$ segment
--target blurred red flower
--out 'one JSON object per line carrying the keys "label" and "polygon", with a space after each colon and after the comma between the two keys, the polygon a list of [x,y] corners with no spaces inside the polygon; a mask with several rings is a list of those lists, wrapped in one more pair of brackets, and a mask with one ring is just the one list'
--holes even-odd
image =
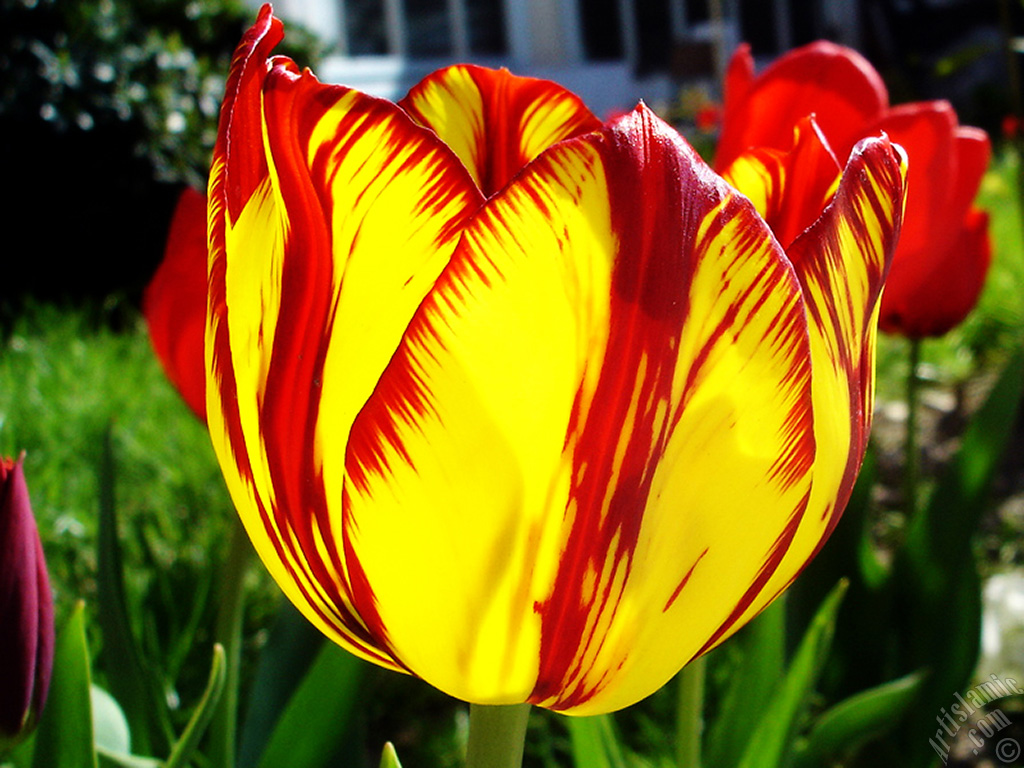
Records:
{"label": "blurred red flower", "polygon": [[851,49],[821,40],[789,52],[756,76],[749,46],[741,46],[732,59],[725,82],[725,109],[715,168],[723,170],[747,148],[762,147],[783,151],[792,148],[795,126],[809,114],[814,114],[821,131],[841,165],[859,139],[883,131],[906,150],[909,159],[908,192],[904,225],[882,301],[879,324],[884,331],[914,338],[943,335],[962,321],[977,302],[991,260],[987,214],[972,205],[990,156],[989,138],[981,129],[959,126],[954,109],[945,101],[919,102],[890,108],[884,82],[868,61]]}
{"label": "blurred red flower", "polygon": [[180,197],[172,220],[163,261],[145,291],[143,309],[154,349],[167,375],[191,409],[204,421],[206,416],[204,347],[206,310],[207,212],[205,195],[191,188],[186,188]]}

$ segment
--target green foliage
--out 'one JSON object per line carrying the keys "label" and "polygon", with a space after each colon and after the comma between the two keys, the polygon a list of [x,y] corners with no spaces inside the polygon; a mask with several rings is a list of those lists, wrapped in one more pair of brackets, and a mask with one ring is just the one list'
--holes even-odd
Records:
{"label": "green foliage", "polygon": [[123,580],[124,571],[118,536],[115,503],[115,463],[109,432],[103,435],[103,452],[100,469],[99,527],[98,534],[98,589],[99,623],[103,639],[103,664],[111,690],[126,707],[139,751],[144,754],[164,754],[170,742],[170,726],[165,703],[161,699],[157,675],[147,668],[132,629]]}
{"label": "green foliage", "polygon": [[96,593],[98,517],[105,437],[108,431],[119,469],[116,503],[124,552],[126,592],[134,629],[164,658],[172,658],[173,639],[202,591],[196,589],[221,543],[232,512],[205,428],[191,414],[166,379],[153,354],[143,327],[135,324],[120,334],[92,322],[86,314],[39,306],[22,317],[0,348],[0,452],[9,456],[26,450],[25,468],[30,494],[53,579],[57,606],[67,606],[79,596],[94,604]]}
{"label": "green foliage", "polygon": [[797,650],[756,725],[745,746],[738,768],[766,768],[788,764],[795,736],[814,694],[818,678],[828,656],[835,628],[836,616],[847,587],[846,582],[840,582],[823,602],[803,637]]}
{"label": "green foliage", "polygon": [[385,744],[383,751],[380,764],[380,768],[402,768],[398,758],[397,753],[392,743],[389,742]]}
{"label": "green foliage", "polygon": [[627,760],[621,740],[616,732],[613,719],[609,714],[590,717],[567,718],[565,722],[570,734],[574,762],[577,768],[627,768],[630,764]]}
{"label": "green foliage", "polygon": [[90,660],[86,639],[84,603],[78,602],[59,635],[55,650],[54,671],[47,703],[34,739],[33,768],[97,768],[98,764],[93,742]]}
{"label": "green foliage", "polygon": [[[136,153],[149,159],[159,178],[203,186],[216,130],[216,121],[232,51],[255,14],[240,0],[83,0],[71,3],[54,0],[2,0],[0,7],[4,20],[0,33],[0,67],[6,73],[0,91],[0,117],[27,122],[43,120],[61,131],[101,131],[126,124],[132,126]],[[291,23],[287,48],[308,63],[317,57],[313,38]]]}
{"label": "green foliage", "polygon": [[[348,742],[351,737],[344,725],[350,721],[361,692],[361,684],[366,664],[332,643],[323,645],[316,659],[279,718],[259,761],[259,768],[330,768],[339,756],[350,750]],[[254,698],[252,706],[260,706],[260,702]]]}
{"label": "green foliage", "polygon": [[784,670],[786,649],[785,601],[781,600],[770,606],[749,624],[738,632],[734,642],[721,646],[710,656],[718,681],[717,709],[707,728],[705,742],[706,763],[712,766],[737,766],[744,748],[744,741],[736,737],[737,733],[745,733],[763,710],[764,704],[771,696]]}
{"label": "green foliage", "polygon": [[840,761],[845,762],[868,742],[894,729],[914,704],[924,678],[923,674],[912,674],[859,693],[835,705],[818,717],[801,745],[794,764],[795,768],[803,768]]}

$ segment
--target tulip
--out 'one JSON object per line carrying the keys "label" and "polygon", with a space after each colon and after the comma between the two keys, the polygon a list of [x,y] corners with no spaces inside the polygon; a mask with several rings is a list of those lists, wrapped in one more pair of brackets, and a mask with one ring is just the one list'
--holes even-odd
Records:
{"label": "tulip", "polygon": [[977,302],[990,261],[987,214],[972,206],[990,155],[989,137],[980,129],[958,126],[954,109],[946,102],[922,102],[890,108],[884,83],[871,65],[854,50],[821,40],[786,53],[756,77],[749,46],[740,46],[730,63],[725,84],[725,108],[721,138],[717,149],[716,167],[722,171],[753,147],[784,151],[791,145],[793,129],[801,119],[812,114],[836,156],[844,160],[860,137],[883,131],[906,150],[909,168],[905,222],[881,304],[880,328],[913,339],[943,335],[961,322]]}
{"label": "tulip", "polygon": [[949,104],[941,101],[910,104],[890,109],[878,126],[911,152],[908,173],[908,200],[900,242],[885,291],[879,323],[882,330],[914,339],[941,336],[959,324],[977,304],[991,260],[987,213],[972,205],[989,162],[990,144],[987,135],[980,129],[958,126],[956,114]]}
{"label": "tulip", "polygon": [[206,264],[207,260],[206,221],[207,206],[205,195],[191,188],[185,188],[180,196],[173,215],[163,260],[146,289],[143,299],[143,312],[154,349],[166,374],[193,412],[204,421],[206,408],[204,348],[206,297]]}
{"label": "tulip", "polygon": [[54,614],[47,570],[38,533],[31,509],[21,461],[2,459],[0,463],[0,629],[0,751],[17,743],[32,730],[45,703],[52,671],[54,642]]}
{"label": "tulip", "polygon": [[[784,250],[753,203],[713,172],[678,134],[644,106],[604,126],[572,94],[550,83],[462,64],[432,73],[398,105],[319,80],[284,57],[267,58],[284,31],[267,6],[234,53],[209,185],[210,255],[206,347],[208,425],[227,485],[258,554],[290,599],[330,638],[367,660],[418,676],[453,696],[479,704],[530,703],[578,715],[606,712],[635,703],[752,618],[789,584],[838,520],[861,461],[871,415],[876,305],[901,223],[903,154],[883,136],[859,143],[841,175],[837,163],[811,225]],[[767,172],[744,177],[765,210],[782,211],[796,168],[780,154],[769,188]],[[811,136],[804,151],[823,158]]]}

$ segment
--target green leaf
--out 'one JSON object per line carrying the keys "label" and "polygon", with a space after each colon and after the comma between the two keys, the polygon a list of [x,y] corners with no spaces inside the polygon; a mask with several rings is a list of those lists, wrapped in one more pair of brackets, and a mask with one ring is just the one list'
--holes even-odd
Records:
{"label": "green leaf", "polygon": [[[1024,391],[1024,345],[1009,360],[982,407],[974,414],[963,437],[960,450],[944,471],[926,507],[909,522],[905,545],[897,554],[895,565],[897,589],[893,628],[901,639],[899,650],[899,674],[921,669],[929,673],[907,727],[899,732],[906,766],[927,766],[935,758],[926,741],[934,731],[934,717],[948,703],[951,692],[965,689],[977,662],[981,613],[980,584],[972,544],[981,516],[988,507],[991,484],[1012,435]],[[956,631],[950,631],[950,616],[956,618]]]}
{"label": "green leaf", "polygon": [[54,665],[49,694],[36,735],[33,762],[34,768],[97,768],[97,759],[93,744],[93,731],[90,686],[90,660],[86,641],[84,617],[84,602],[78,602],[59,636],[55,649]]}
{"label": "green leaf", "polygon": [[924,678],[923,674],[915,673],[856,694],[830,708],[817,719],[811,729],[796,764],[800,768],[807,768],[849,758],[867,741],[877,737],[898,726],[919,692]]}
{"label": "green leaf", "polygon": [[327,643],[323,647],[299,688],[295,692],[277,724],[259,763],[260,768],[319,768],[329,765],[344,745],[347,729],[360,693],[360,685],[366,666],[364,662],[332,643]]}
{"label": "green leaf", "polygon": [[35,730],[27,738],[19,743],[9,752],[2,757],[16,768],[26,768],[33,765],[33,755],[35,743]]}
{"label": "green leaf", "polygon": [[165,707],[151,673],[146,668],[130,623],[123,578],[123,566],[117,528],[115,463],[109,426],[103,436],[103,450],[99,473],[98,563],[97,568],[98,620],[103,636],[101,659],[110,691],[116,700],[122,704],[139,752],[164,755],[170,748],[170,742]]}
{"label": "green leaf", "polygon": [[772,768],[783,765],[788,756],[787,748],[793,744],[796,732],[813,692],[825,660],[828,655],[834,630],[836,615],[847,587],[845,579],[839,583],[825,599],[811,623],[775,693],[761,709],[761,715],[739,763],[740,768]]}
{"label": "green leaf", "polygon": [[960,562],[962,553],[970,548],[971,539],[987,506],[992,481],[1011,437],[1024,390],[1024,345],[1008,361],[985,402],[972,418],[963,436],[961,447],[940,478],[926,508],[909,523],[905,548],[906,558],[914,576],[931,601],[941,601],[949,585],[959,577],[946,567],[952,562]]}
{"label": "green leaf", "polygon": [[564,719],[570,734],[572,753],[576,768],[627,768],[628,764],[625,753],[618,737],[611,714],[585,717],[568,717]]}
{"label": "green leaf", "polygon": [[282,599],[266,644],[260,654],[258,667],[247,702],[245,719],[242,727],[238,752],[238,766],[256,766],[275,727],[290,699],[306,675],[321,649],[329,641],[286,599]]}
{"label": "green leaf", "polygon": [[785,628],[788,594],[777,600],[740,631],[727,647],[721,647],[709,655],[709,663],[715,663],[722,658],[723,652],[740,657],[738,662],[727,669],[727,683],[716,717],[707,725],[705,743],[705,762],[708,766],[723,767],[736,765],[742,757],[745,741],[737,735],[749,733],[750,726],[763,711],[764,702],[771,697],[782,674],[785,662]]}
{"label": "green leaf", "polygon": [[[909,711],[906,725],[898,731],[902,763],[909,768],[923,768],[934,764],[935,755],[927,740],[935,733],[937,715],[949,705],[952,694],[968,688],[977,663],[980,647],[981,621],[981,585],[973,553],[968,546],[957,560],[938,565],[956,576],[939,603],[932,604],[922,593],[909,590],[903,597],[904,609],[902,614],[903,660],[904,667],[921,669],[928,673],[914,707]],[[951,617],[956,626],[950,626]]]}
{"label": "green leaf", "polygon": [[213,651],[213,660],[206,688],[203,695],[183,733],[174,746],[168,759],[165,764],[165,768],[183,768],[191,758],[208,726],[224,688],[226,676],[226,668],[225,651],[221,645],[215,643]]}
{"label": "green leaf", "polygon": [[380,764],[380,768],[401,768],[401,764],[398,758],[394,745],[390,742],[386,742],[383,749]]}
{"label": "green leaf", "polygon": [[154,758],[109,751],[97,746],[97,752],[99,756],[101,768],[163,768],[163,762]]}
{"label": "green leaf", "polygon": [[225,653],[225,683],[220,705],[215,712],[210,727],[207,757],[216,765],[234,766],[237,762],[236,755],[242,636],[245,600],[245,577],[254,553],[251,544],[238,516],[233,514],[227,557],[219,569],[219,581],[221,585],[215,630],[215,640],[221,644]]}

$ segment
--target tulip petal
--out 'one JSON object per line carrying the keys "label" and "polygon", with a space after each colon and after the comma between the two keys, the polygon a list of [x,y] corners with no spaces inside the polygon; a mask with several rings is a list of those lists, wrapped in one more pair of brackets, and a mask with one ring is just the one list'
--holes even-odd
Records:
{"label": "tulip petal", "polygon": [[0,615],[4,622],[0,640],[0,738],[16,736],[21,730],[35,703],[46,697],[46,690],[39,688],[38,672],[45,671],[48,683],[50,661],[40,652],[53,650],[42,646],[46,640],[52,641],[52,611],[48,638],[41,606],[50,599],[48,582],[37,530],[30,506],[28,493],[20,458],[16,463],[0,458],[0,606]]}
{"label": "tulip petal", "polygon": [[813,487],[806,514],[793,533],[772,577],[756,585],[709,641],[708,649],[721,642],[783,591],[831,533],[847,502],[866,448],[873,407],[875,341],[880,292],[893,257],[900,228],[905,190],[906,159],[901,149],[882,138],[862,141],[851,155],[832,203],[815,224],[793,243],[788,253],[802,285],[810,322],[813,379],[814,429],[817,450],[813,471]]}
{"label": "tulip petal", "polygon": [[959,126],[955,132],[955,150],[957,158],[956,177],[950,182],[953,190],[953,195],[950,206],[950,215],[956,218],[959,211],[969,212],[973,204],[983,178],[988,168],[991,157],[991,143],[986,132],[978,128]]}
{"label": "tulip petal", "polygon": [[977,301],[987,273],[990,257],[986,218],[971,213],[971,206],[989,162],[991,148],[986,133],[976,128],[958,127],[955,112],[946,101],[912,103],[892,109],[879,125],[891,138],[905,148],[909,157],[908,190],[905,221],[881,305],[880,324],[882,330],[917,338],[942,335],[961,322]]}
{"label": "tulip petal", "polygon": [[785,152],[769,148],[757,148],[741,154],[723,173],[723,177],[748,197],[768,224],[778,241],[785,247],[817,220],[834,192],[842,171],[813,118],[804,118],[795,126],[793,147]]}
{"label": "tulip petal", "polygon": [[[930,262],[924,268],[888,282],[882,303],[879,325],[883,331],[901,334],[910,338],[937,337],[946,333],[963,321],[979,300],[991,260],[991,244],[989,234],[989,217],[987,212],[977,209],[969,212],[958,235],[930,256]],[[893,267],[895,274],[899,253]]]}
{"label": "tulip petal", "polygon": [[777,244],[748,201],[722,182],[671,129],[642,106],[608,129],[560,144],[543,154],[474,217],[451,263],[423,303],[394,358],[352,430],[345,488],[345,538],[367,591],[356,595],[357,608],[378,610],[388,645],[410,670],[459,698],[486,703],[528,701],[585,715],[626,706],[659,687],[695,654],[775,556],[807,504],[814,452],[808,337],[798,281]]}
{"label": "tulip petal", "polygon": [[562,140],[600,128],[601,124],[577,96],[552,82],[513,75],[505,69],[493,70],[478,66],[462,64],[438,70],[419,83],[399,104],[420,124],[430,128],[459,156],[484,194],[489,196],[501,189],[523,168],[545,149]]}
{"label": "tulip petal", "polygon": [[[792,128],[800,119],[814,114],[838,158],[844,162],[855,143],[864,135],[863,127],[876,121],[888,104],[888,95],[882,79],[867,60],[851,49],[825,41],[818,41],[786,53],[771,64],[752,83],[744,72],[747,65],[742,62],[743,51],[738,52],[737,74],[726,81],[724,122],[715,157],[715,168],[724,169],[740,154],[751,147],[767,147],[784,150],[790,146]],[[741,95],[729,93],[734,84],[741,88]]]}
{"label": "tulip petal", "polygon": [[459,160],[430,132],[416,125],[397,106],[340,86],[325,86],[284,58],[262,63],[276,39],[266,9],[235,57],[210,183],[210,281],[207,350],[209,426],[230,492],[258,552],[279,584],[307,617],[333,639],[362,656],[391,667],[398,666],[370,629],[373,612],[354,613],[344,553],[340,551],[341,487],[349,428],[393,353],[415,309],[448,262],[465,221],[483,201]]}
{"label": "tulip petal", "polygon": [[204,349],[207,273],[207,202],[204,195],[189,186],[181,194],[172,219],[164,258],[147,288],[143,300],[143,310],[153,347],[167,376],[195,414],[204,422],[206,405]]}
{"label": "tulip petal", "polygon": [[736,112],[742,105],[755,81],[755,67],[750,45],[742,42],[737,48],[730,60],[726,73],[723,86],[724,108],[725,114]]}
{"label": "tulip petal", "polygon": [[894,271],[899,269],[898,262],[904,261],[904,255],[929,260],[932,254],[917,252],[934,250],[934,243],[948,241],[948,235],[956,231],[966,212],[967,205],[961,209],[959,217],[950,220],[948,207],[953,194],[957,168],[954,137],[957,121],[956,114],[947,102],[920,102],[896,107],[888,111],[877,127],[905,149],[909,159],[907,204]]}

